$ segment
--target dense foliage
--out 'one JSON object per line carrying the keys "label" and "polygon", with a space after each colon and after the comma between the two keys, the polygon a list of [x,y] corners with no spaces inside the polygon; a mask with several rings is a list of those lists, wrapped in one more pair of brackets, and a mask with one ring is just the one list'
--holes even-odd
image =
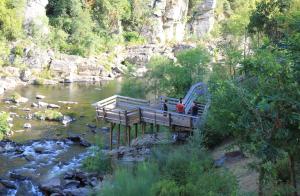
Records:
{"label": "dense foliage", "polygon": [[137,79],[130,75],[123,85],[122,88],[122,94],[124,95],[137,97],[142,98],[148,93],[156,96],[165,94],[169,96],[176,97],[184,96],[192,84],[198,81],[204,81],[207,79],[208,69],[208,63],[210,59],[208,51],[202,46],[200,46],[188,50],[184,50],[176,54],[176,62],[163,56],[156,56],[152,57],[150,61],[147,65],[148,71],[145,77],[146,80],[141,80]]}
{"label": "dense foliage", "polygon": [[[136,168],[123,169],[121,168],[116,171],[112,181],[105,184],[99,195],[122,195],[126,196],[137,195],[155,195],[164,196],[173,195],[177,196],[182,195],[196,196],[209,195],[213,196],[222,195],[227,196],[237,195],[237,186],[236,179],[229,173],[221,169],[217,169],[213,167],[213,163],[210,157],[200,148],[194,148],[189,145],[175,149],[177,151],[172,151],[170,147],[163,150],[161,149],[155,153],[154,158],[152,160],[145,163],[138,164]],[[189,154],[189,156],[182,156],[185,154]],[[191,141],[192,143],[197,141]]]}
{"label": "dense foliage", "polygon": [[[205,56],[200,56],[206,52],[198,53],[192,50],[185,52],[181,55],[177,55],[177,63],[165,58],[159,57],[153,58],[148,65],[150,69],[147,80],[152,82],[144,86],[156,94],[165,93],[172,96],[178,97],[184,94],[191,84],[196,81],[208,79],[209,88],[211,93],[212,101],[207,123],[204,130],[204,143],[209,147],[213,147],[227,138],[234,138],[234,144],[240,147],[243,152],[250,156],[254,156],[253,168],[259,172],[259,184],[258,191],[259,195],[284,195],[291,194],[296,195],[299,157],[297,153],[299,149],[300,107],[299,99],[300,95],[299,86],[299,44],[299,8],[300,4],[299,0],[283,1],[273,1],[263,0],[261,1],[249,1],[245,4],[238,1],[223,1],[223,9],[227,9],[227,19],[217,27],[215,33],[219,33],[224,39],[218,43],[217,54],[222,54],[222,61],[211,64],[211,72],[207,71]],[[171,183],[165,175],[163,182],[155,187],[170,187],[175,186],[180,193],[180,186],[172,181],[177,177],[172,175]],[[175,170],[181,167],[177,166]]]}
{"label": "dense foliage", "polygon": [[[251,14],[247,30],[252,39],[251,54],[244,54],[244,59],[239,59],[233,64],[225,63],[225,66],[219,65],[214,65],[214,71],[211,77],[210,84],[213,99],[208,122],[205,132],[207,145],[215,145],[225,137],[232,136],[243,151],[257,157],[255,167],[260,174],[259,181],[259,194],[286,194],[295,193],[296,189],[296,170],[295,166],[298,161],[299,131],[300,110],[299,95],[299,17],[299,10],[294,8],[300,6],[299,1],[269,1],[265,0],[257,4],[256,8]],[[282,167],[288,173],[288,177],[282,178]],[[236,54],[243,55],[243,51],[236,49]],[[229,67],[233,65],[235,72]],[[231,56],[226,54],[227,60]],[[281,162],[286,162],[278,167]]]}

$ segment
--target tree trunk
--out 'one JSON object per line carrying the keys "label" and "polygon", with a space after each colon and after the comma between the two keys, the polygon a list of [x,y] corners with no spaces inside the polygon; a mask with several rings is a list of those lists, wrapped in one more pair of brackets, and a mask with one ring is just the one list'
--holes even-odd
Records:
{"label": "tree trunk", "polygon": [[263,191],[263,184],[264,172],[262,168],[260,168],[259,171],[258,187],[258,196],[264,196]]}
{"label": "tree trunk", "polygon": [[290,184],[294,189],[293,193],[291,195],[295,196],[299,195],[297,193],[297,184],[296,180],[295,165],[295,161],[293,155],[289,153],[289,168],[290,180]]}

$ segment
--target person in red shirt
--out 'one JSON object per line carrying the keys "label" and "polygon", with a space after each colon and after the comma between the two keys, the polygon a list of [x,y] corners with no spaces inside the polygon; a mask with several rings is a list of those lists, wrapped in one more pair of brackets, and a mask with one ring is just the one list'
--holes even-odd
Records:
{"label": "person in red shirt", "polygon": [[184,114],[185,112],[185,107],[183,103],[182,104],[182,99],[181,97],[179,103],[177,103],[176,107],[176,111],[179,113]]}

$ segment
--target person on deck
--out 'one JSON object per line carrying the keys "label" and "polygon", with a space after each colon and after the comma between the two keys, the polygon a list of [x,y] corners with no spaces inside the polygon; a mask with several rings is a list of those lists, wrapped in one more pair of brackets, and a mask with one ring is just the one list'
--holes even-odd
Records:
{"label": "person on deck", "polygon": [[167,114],[168,108],[167,104],[168,100],[166,99],[165,98],[163,106],[164,116],[168,115]]}
{"label": "person on deck", "polygon": [[196,102],[194,100],[193,102],[193,106],[192,104],[191,112],[192,116],[197,116],[198,114],[199,107],[198,106]]}
{"label": "person on deck", "polygon": [[185,112],[185,107],[183,103],[182,104],[182,99],[181,97],[179,103],[177,103],[176,107],[176,111],[179,113],[184,114]]}
{"label": "person on deck", "polygon": [[168,107],[167,104],[168,100],[166,98],[164,101],[163,107],[163,111],[168,111]]}

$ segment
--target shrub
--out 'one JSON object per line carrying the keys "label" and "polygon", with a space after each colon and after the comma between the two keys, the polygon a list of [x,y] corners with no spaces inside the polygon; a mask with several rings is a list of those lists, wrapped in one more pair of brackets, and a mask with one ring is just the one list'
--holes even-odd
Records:
{"label": "shrub", "polygon": [[24,55],[24,48],[22,46],[18,45],[16,46],[12,49],[12,53],[21,57]]}
{"label": "shrub", "polygon": [[99,151],[95,153],[96,154],[85,159],[83,163],[83,167],[90,172],[96,172],[103,175],[108,173],[112,173],[112,169],[113,170],[111,158],[105,155],[100,151]]}
{"label": "shrub", "polygon": [[33,82],[34,85],[43,85],[45,83],[45,79],[41,78],[37,77],[39,78],[36,78]]}
{"label": "shrub", "polygon": [[9,115],[7,113],[3,112],[1,112],[0,115],[0,140],[2,140],[4,135],[10,130],[9,124],[8,121]]}
{"label": "shrub", "polygon": [[105,183],[103,189],[97,195],[104,196],[118,195],[127,196],[136,196],[140,195],[147,196],[151,196],[151,187],[158,179],[158,168],[156,164],[147,163],[139,164],[134,172],[130,169],[123,168],[116,171],[112,182]]}
{"label": "shrub", "polygon": [[184,195],[197,196],[207,196],[205,195],[214,196],[220,196],[218,195],[227,196],[236,196],[237,194],[237,182],[234,176],[228,172],[227,172],[220,170],[212,169],[210,170],[205,172],[192,175],[185,187],[184,190]]}
{"label": "shrub", "polygon": [[179,187],[174,180],[169,180],[163,179],[154,184],[154,185],[151,190],[154,195],[159,196],[180,196],[180,192],[182,192]]}
{"label": "shrub", "polygon": [[15,92],[10,96],[10,98],[9,99],[14,102],[18,102],[16,101],[21,98],[21,95],[19,93]]}
{"label": "shrub", "polygon": [[63,118],[63,114],[61,112],[54,110],[46,109],[48,110],[42,111],[37,112],[33,115],[40,120],[58,121],[59,121]]}
{"label": "shrub", "polygon": [[38,77],[41,79],[51,79],[52,78],[52,74],[51,70],[45,69],[43,70],[40,72],[39,71]]}
{"label": "shrub", "polygon": [[141,44],[145,43],[145,39],[142,37],[136,32],[124,32],[123,35],[125,41],[130,43],[137,44]]}
{"label": "shrub", "polygon": [[188,195],[191,196],[204,196],[209,195],[216,196],[220,195],[229,196],[237,195],[237,185],[236,178],[231,174],[220,169],[214,168],[211,159],[201,149],[191,147],[196,145],[187,145],[189,146],[180,147],[175,151],[171,151],[167,148],[162,151],[160,156],[156,156],[154,160],[144,163],[138,164],[137,168],[129,169],[117,169],[111,182],[106,183],[99,195],[125,195],[166,196]]}

